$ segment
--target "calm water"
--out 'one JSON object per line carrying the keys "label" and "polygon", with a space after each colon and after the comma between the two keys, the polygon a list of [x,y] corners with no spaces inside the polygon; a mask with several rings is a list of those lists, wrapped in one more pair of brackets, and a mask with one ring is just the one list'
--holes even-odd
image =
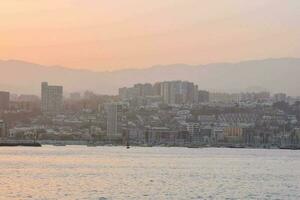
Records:
{"label": "calm water", "polygon": [[128,150],[123,147],[95,147],[73,146],[61,147],[45,146],[41,148],[16,147],[0,148],[0,199],[107,199],[244,199],[300,199],[300,151],[278,150],[228,149],[212,149],[164,148],[155,147],[149,148],[134,147]]}

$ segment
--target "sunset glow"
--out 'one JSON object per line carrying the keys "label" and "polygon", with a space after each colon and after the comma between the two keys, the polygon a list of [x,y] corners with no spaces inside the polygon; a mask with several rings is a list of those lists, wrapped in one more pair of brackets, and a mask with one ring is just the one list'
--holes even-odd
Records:
{"label": "sunset glow", "polygon": [[149,1],[131,0],[114,1],[94,0],[45,0],[41,1],[31,0],[11,0],[0,2],[1,11],[0,16],[0,59],[18,59],[48,65],[61,65],[73,68],[81,68],[102,71],[129,68],[142,68],[157,64],[169,64],[176,63],[199,64],[213,62],[238,61],[247,59],[273,57],[298,57],[300,50],[300,28],[299,24],[300,14],[300,2],[296,0],[283,1],[279,0],[256,0],[252,1],[238,0],[214,0],[210,1],[200,0],[153,0]]}

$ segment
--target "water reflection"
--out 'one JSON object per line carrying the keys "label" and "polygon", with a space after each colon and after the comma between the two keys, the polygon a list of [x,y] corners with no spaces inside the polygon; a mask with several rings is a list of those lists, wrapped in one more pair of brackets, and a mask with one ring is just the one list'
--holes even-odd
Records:
{"label": "water reflection", "polygon": [[211,149],[165,148],[143,148],[133,147],[129,150],[124,147],[92,147],[76,146],[58,147],[47,146],[40,148],[27,148],[21,147],[0,149],[0,198],[5,199],[140,199],[222,199],[226,198],[247,199],[300,199],[300,170],[300,151],[276,150],[234,149]]}

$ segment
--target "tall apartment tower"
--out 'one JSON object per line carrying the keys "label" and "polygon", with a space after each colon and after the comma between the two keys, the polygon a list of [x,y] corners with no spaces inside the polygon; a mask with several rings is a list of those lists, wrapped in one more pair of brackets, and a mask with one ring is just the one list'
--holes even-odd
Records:
{"label": "tall apartment tower", "polygon": [[9,92],[1,91],[0,92],[0,111],[4,111],[9,109],[9,98],[10,94]]}
{"label": "tall apartment tower", "polygon": [[48,85],[48,83],[46,82],[42,82],[41,85],[41,107],[42,113],[47,114],[60,114],[63,108],[63,88],[62,86],[58,86]]}
{"label": "tall apartment tower", "polygon": [[190,104],[197,103],[198,97],[198,93],[197,95],[198,90],[198,86],[193,84],[193,83],[185,81],[165,81],[167,82],[162,82],[161,85],[160,90],[161,88],[161,93],[160,93],[163,98],[163,102],[166,104]]}
{"label": "tall apartment tower", "polygon": [[121,139],[122,137],[122,116],[123,111],[122,104],[118,103],[110,103],[105,105],[107,116],[107,137],[110,139]]}
{"label": "tall apartment tower", "polygon": [[163,102],[166,104],[170,104],[171,88],[171,83],[169,82],[162,82],[161,85],[160,90],[161,88],[161,92],[160,93],[163,99]]}

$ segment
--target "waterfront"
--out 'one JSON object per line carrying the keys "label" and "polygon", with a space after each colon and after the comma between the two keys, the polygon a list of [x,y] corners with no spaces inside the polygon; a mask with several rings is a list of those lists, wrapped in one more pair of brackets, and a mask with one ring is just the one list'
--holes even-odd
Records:
{"label": "waterfront", "polygon": [[246,149],[237,149],[207,148],[203,149],[150,147],[133,147],[129,149],[122,147],[101,147],[67,146],[63,147],[43,146],[42,148],[22,147],[4,147],[0,149],[0,199],[139,199],[264,199],[300,199],[300,152],[288,150]]}

